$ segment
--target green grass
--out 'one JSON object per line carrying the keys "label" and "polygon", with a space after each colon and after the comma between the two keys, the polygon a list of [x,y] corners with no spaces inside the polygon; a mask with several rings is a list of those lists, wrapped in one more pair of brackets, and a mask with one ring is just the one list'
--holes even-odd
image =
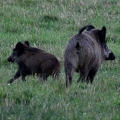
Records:
{"label": "green grass", "polygon": [[[119,23],[120,15],[120,1],[116,0],[38,0],[1,0],[0,3],[0,120],[120,120],[120,69],[119,65],[120,55],[120,48],[119,50],[120,42],[120,21]],[[116,61],[108,61],[104,62],[98,72],[92,85],[88,85],[85,83],[77,83],[78,74],[74,74],[73,83],[70,87],[66,88],[65,85],[65,76],[63,64],[63,54],[66,44],[70,38],[78,32],[79,28],[87,24],[91,24],[101,29],[104,24],[107,28],[107,33],[108,45],[111,50],[115,53],[116,57]],[[61,63],[61,71],[59,80],[55,81],[50,77],[47,82],[43,83],[40,82],[39,78],[31,76],[26,77],[27,81],[23,83],[20,78],[14,82],[9,86],[6,82],[11,78],[12,78],[17,69],[17,65],[13,64],[7,62],[7,58],[11,53],[13,48],[18,41],[23,41],[27,40],[33,45],[50,52],[59,58]]]}

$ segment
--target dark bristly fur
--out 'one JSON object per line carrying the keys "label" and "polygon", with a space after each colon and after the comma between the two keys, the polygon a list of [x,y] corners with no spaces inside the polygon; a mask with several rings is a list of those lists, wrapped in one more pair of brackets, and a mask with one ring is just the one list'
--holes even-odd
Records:
{"label": "dark bristly fur", "polygon": [[28,75],[37,75],[43,79],[43,80],[47,80],[47,77],[51,75],[55,78],[57,78],[59,74],[60,66],[60,64],[58,60],[55,56],[51,54],[46,52],[43,50],[33,47],[30,46],[28,41],[23,42],[25,43],[18,42],[13,50],[13,52],[9,58],[8,59],[9,62],[16,62],[18,65],[18,70],[12,79],[9,80],[8,83],[12,83],[15,80],[21,76],[22,76],[22,80],[25,81],[25,77]]}
{"label": "dark bristly fur", "polygon": [[80,80],[83,81],[85,80],[88,83],[92,83],[93,80],[100,66],[104,60],[114,60],[115,58],[115,56],[111,50],[110,51],[106,44],[106,29],[103,25],[103,27],[100,31],[100,29],[96,29],[94,26],[90,25],[86,26],[85,26],[82,28],[81,29],[78,34],[77,34],[70,39],[65,49],[64,56],[64,63],[66,78],[66,87],[67,85],[72,83],[72,77],[74,72],[78,72],[79,74],[79,76],[78,83]]}

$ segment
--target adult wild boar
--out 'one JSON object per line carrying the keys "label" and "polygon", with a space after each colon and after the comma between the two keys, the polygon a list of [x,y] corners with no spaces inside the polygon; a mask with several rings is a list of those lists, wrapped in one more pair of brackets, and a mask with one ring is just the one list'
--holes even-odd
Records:
{"label": "adult wild boar", "polygon": [[25,77],[28,75],[35,75],[35,74],[42,78],[43,80],[47,80],[48,76],[52,75],[54,78],[58,77],[59,74],[60,64],[58,60],[55,56],[51,54],[46,52],[43,50],[33,47],[30,46],[28,41],[23,42],[25,43],[19,42],[18,42],[13,50],[13,52],[8,59],[9,62],[14,62],[18,64],[18,70],[12,79],[9,80],[8,83],[12,83],[15,80],[21,76],[22,76],[22,80],[25,81]]}
{"label": "adult wild boar", "polygon": [[93,80],[95,75],[103,61],[106,60],[114,60],[115,58],[115,56],[111,50],[107,47],[106,42],[106,27],[103,26],[102,29],[97,29],[93,26],[89,25],[80,29],[79,33],[72,37],[69,41],[66,47],[64,54],[64,63],[66,78],[66,87],[67,85],[72,83],[72,77],[74,72],[78,72],[79,74],[78,83],[80,80],[83,81],[85,80],[88,83],[92,83]]}

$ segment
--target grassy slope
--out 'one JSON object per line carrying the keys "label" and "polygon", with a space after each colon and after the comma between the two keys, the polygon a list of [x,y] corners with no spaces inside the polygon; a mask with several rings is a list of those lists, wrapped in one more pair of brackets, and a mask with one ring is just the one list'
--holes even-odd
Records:
{"label": "grassy slope", "polygon": [[[32,0],[1,0],[0,3],[0,70],[0,120],[41,120],[39,119],[57,120],[119,120],[120,116],[119,112],[120,110],[120,70],[119,66],[120,52],[119,46],[120,42],[120,21],[119,23],[120,15],[120,2],[117,0],[50,0],[38,0],[40,1]],[[67,42],[72,36],[78,32],[79,28],[87,24],[92,24],[99,28],[101,28],[104,24],[107,28],[107,33],[108,45],[116,55],[117,59],[113,62],[104,62],[96,76],[93,84],[89,85],[82,83],[77,84],[76,82],[78,75],[75,73],[72,86],[66,89],[65,86],[65,77],[63,65],[63,53],[65,46]],[[59,81],[54,81],[50,77],[46,83],[40,83],[38,78],[32,77],[33,76],[27,77],[27,82],[22,83],[21,79],[15,81],[12,85],[8,86],[6,83],[14,74],[18,66],[8,63],[6,59],[11,54],[11,50],[18,41],[24,41],[29,39],[31,45],[39,47],[56,55],[61,61],[61,73]]]}

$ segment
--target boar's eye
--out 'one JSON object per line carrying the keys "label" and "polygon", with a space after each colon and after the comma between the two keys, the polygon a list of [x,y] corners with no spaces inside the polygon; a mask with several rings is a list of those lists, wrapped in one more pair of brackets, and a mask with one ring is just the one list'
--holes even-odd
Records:
{"label": "boar's eye", "polygon": [[14,48],[13,50],[13,55],[17,56],[18,54],[18,53]]}
{"label": "boar's eye", "polygon": [[13,49],[13,52],[16,52],[16,49]]}
{"label": "boar's eye", "polygon": [[103,44],[102,42],[102,46],[105,50],[107,47],[107,46],[105,42]]}
{"label": "boar's eye", "polygon": [[13,51],[13,53],[15,56],[19,56],[23,54],[23,50],[14,48]]}
{"label": "boar's eye", "polygon": [[12,54],[17,55],[17,52],[15,51],[12,52],[14,53]]}

